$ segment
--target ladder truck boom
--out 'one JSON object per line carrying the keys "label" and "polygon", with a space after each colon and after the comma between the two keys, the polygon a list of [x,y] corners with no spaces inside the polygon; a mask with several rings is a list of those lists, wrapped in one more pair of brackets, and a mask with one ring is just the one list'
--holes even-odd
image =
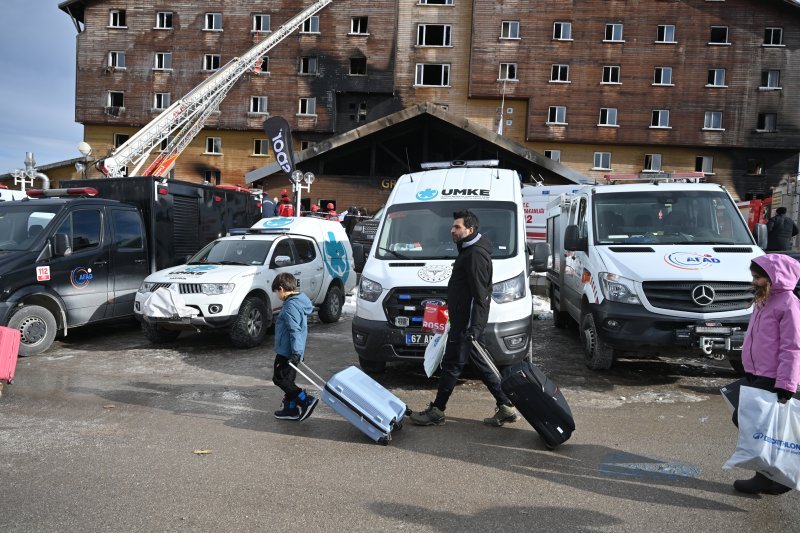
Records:
{"label": "ladder truck boom", "polygon": [[151,153],[162,141],[177,132],[165,149],[148,167],[143,175],[163,177],[171,170],[177,157],[202,129],[208,117],[218,106],[238,79],[246,72],[253,68],[263,55],[302,25],[304,21],[330,4],[334,0],[318,0],[296,15],[265,39],[251,48],[242,55],[234,58],[182,98],[175,102],[121,145],[112,151],[110,155],[98,161],[97,168],[108,177],[122,177],[125,166],[134,165],[129,175],[137,175]]}

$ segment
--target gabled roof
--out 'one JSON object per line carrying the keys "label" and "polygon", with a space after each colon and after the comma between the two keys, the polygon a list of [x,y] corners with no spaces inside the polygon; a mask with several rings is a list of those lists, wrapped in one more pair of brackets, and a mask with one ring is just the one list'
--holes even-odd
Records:
{"label": "gabled roof", "polygon": [[[525,176],[531,175],[549,182],[581,183],[589,178],[565,166],[491,130],[445,110],[440,106],[430,102],[412,106],[323,141],[295,154],[295,165],[302,169],[315,169],[321,173],[353,175],[352,172],[324,171],[326,162],[336,159],[340,153],[347,152],[349,160],[364,160],[376,141],[380,141],[394,149],[397,155],[393,158],[403,164],[398,174],[419,170],[418,162],[448,160],[441,158],[441,153],[459,155],[463,153],[465,157],[452,157],[452,159],[500,159],[500,167],[518,170]],[[283,171],[276,162],[247,173],[245,179],[248,184]],[[409,142],[418,143],[411,150],[416,150],[417,158],[408,158]],[[427,130],[432,130],[434,135],[422,135]],[[391,158],[392,154],[381,153],[386,158]],[[433,146],[437,143],[447,146]]]}

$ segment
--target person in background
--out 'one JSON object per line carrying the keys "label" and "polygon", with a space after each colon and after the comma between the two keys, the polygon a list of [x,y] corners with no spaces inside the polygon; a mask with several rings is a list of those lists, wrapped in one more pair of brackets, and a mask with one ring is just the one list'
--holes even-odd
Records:
{"label": "person in background", "polygon": [[[768,254],[753,259],[750,266],[753,287],[755,292],[754,307],[742,348],[742,363],[746,373],[745,377],[746,385],[775,393],[777,403],[786,403],[796,393],[800,376],[800,302],[793,292],[800,277],[800,263],[791,257],[780,254]],[[762,493],[776,495],[788,492],[791,488],[776,482],[757,472],[754,477],[746,480],[736,480],[733,485],[736,491],[751,494]],[[738,409],[732,417],[738,426]]]}
{"label": "person in background", "polygon": [[287,190],[283,190],[281,194],[281,198],[276,207],[275,211],[276,216],[285,217],[290,217],[294,216],[294,206],[289,198]]}
{"label": "person in background", "polygon": [[768,236],[768,242],[766,250],[770,251],[791,250],[791,239],[798,234],[798,229],[794,221],[786,215],[787,211],[785,207],[778,207],[776,210],[776,215],[769,219],[767,226]]}
{"label": "person in background", "polygon": [[480,338],[487,323],[492,291],[492,276],[493,272],[491,254],[492,244],[478,232],[479,224],[478,216],[467,210],[453,213],[454,220],[450,231],[452,239],[457,245],[458,255],[453,265],[447,291],[447,301],[450,324],[450,329],[442,362],[436,398],[425,411],[411,413],[410,417],[413,424],[424,426],[444,424],[445,420],[444,412],[448,401],[468,360],[472,362],[482,381],[496,400],[495,415],[482,421],[488,425],[497,426],[516,421],[518,417],[511,402],[501,389],[500,379],[486,361],[478,354],[473,345],[473,341]]}
{"label": "person in background", "polygon": [[314,217],[318,217],[319,215],[319,206],[316,204],[312,204],[310,209],[311,213],[310,216]]}
{"label": "person in background", "polygon": [[262,199],[262,218],[269,218],[275,215],[276,204],[271,199],[266,191],[264,191]]}
{"label": "person in background", "polygon": [[310,416],[319,400],[295,384],[296,372],[289,363],[297,365],[304,359],[305,346],[308,334],[307,317],[313,312],[313,304],[305,294],[298,291],[296,278],[292,274],[284,272],[277,275],[272,284],[272,290],[284,304],[275,321],[275,356],[273,372],[273,383],[285,393],[280,409],[273,414],[278,419],[301,421]]}
{"label": "person in background", "polygon": [[339,220],[338,215],[336,212],[334,204],[331,202],[329,202],[326,207],[326,219],[331,220],[337,221]]}

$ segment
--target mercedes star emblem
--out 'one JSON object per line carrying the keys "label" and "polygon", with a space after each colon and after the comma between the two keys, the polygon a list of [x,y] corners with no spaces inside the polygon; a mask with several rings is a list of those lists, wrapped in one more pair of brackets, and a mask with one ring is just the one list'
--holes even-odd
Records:
{"label": "mercedes star emblem", "polygon": [[707,285],[697,285],[692,291],[692,299],[697,305],[701,306],[705,306],[709,305],[714,302],[715,294],[715,290],[711,287]]}

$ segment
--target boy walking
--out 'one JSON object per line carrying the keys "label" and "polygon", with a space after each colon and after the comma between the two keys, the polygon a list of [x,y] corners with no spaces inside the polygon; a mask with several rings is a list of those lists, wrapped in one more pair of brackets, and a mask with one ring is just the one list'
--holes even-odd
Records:
{"label": "boy walking", "polygon": [[273,373],[273,383],[285,392],[281,408],[273,414],[277,419],[301,421],[310,416],[318,402],[317,398],[309,394],[295,384],[296,372],[289,363],[297,365],[303,358],[308,333],[307,318],[313,310],[313,304],[307,296],[297,290],[297,281],[291,273],[279,273],[273,281],[271,290],[285,303],[275,322],[275,348],[276,354]]}

